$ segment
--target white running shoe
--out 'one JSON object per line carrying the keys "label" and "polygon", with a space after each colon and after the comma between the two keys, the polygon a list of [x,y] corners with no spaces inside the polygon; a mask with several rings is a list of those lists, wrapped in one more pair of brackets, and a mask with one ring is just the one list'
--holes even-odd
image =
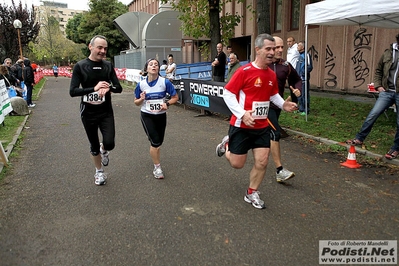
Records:
{"label": "white running shoe", "polygon": [[221,140],[223,141],[219,144],[218,144],[216,148],[216,152],[217,156],[221,157],[225,154],[226,150],[226,146],[229,141],[229,136],[227,135]]}
{"label": "white running shoe", "polygon": [[107,175],[103,172],[96,172],[95,176],[94,174],[95,180],[95,184],[99,186],[101,185],[105,185],[106,183]]}
{"label": "white running shoe", "polygon": [[260,199],[259,194],[261,193],[258,191],[253,191],[253,193],[251,194],[246,194],[246,196],[244,198],[245,202],[253,204],[252,205],[252,206],[258,209],[264,209],[265,207],[264,201]]}
{"label": "white running shoe", "polygon": [[101,153],[101,162],[103,166],[107,166],[109,163],[109,153],[108,151],[104,153]]}
{"label": "white running shoe", "polygon": [[156,179],[163,179],[164,177],[163,171],[162,171],[161,167],[156,167],[155,169],[154,167],[153,174]]}
{"label": "white running shoe", "polygon": [[284,168],[278,173],[276,173],[276,181],[279,182],[283,182],[288,180],[289,179],[293,178],[295,175],[295,173],[288,170]]}
{"label": "white running shoe", "polygon": [[101,162],[103,166],[107,166],[109,163],[109,151],[105,151],[103,148],[103,144],[101,142],[100,144],[100,150],[101,158]]}

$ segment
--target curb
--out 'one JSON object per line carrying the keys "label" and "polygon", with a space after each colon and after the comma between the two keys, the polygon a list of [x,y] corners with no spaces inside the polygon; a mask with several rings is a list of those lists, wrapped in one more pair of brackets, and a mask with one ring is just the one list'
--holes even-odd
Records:
{"label": "curb", "polygon": [[[23,130],[31,112],[31,110],[29,110],[29,114],[25,116],[25,118],[21,124],[18,128],[12,140],[7,146],[5,150],[6,157],[9,158],[10,155],[22,131]],[[4,167],[4,163],[0,163],[0,173],[1,173]]]}

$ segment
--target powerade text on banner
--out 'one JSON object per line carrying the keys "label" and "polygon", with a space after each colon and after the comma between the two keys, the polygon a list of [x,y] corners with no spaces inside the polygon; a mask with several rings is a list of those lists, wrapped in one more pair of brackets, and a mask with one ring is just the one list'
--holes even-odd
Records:
{"label": "powerade text on banner", "polygon": [[223,93],[225,82],[220,82],[208,81],[193,79],[181,79],[182,88],[181,89],[183,97],[183,103],[190,106],[199,108],[227,115],[231,115],[230,111],[226,105],[223,99]]}

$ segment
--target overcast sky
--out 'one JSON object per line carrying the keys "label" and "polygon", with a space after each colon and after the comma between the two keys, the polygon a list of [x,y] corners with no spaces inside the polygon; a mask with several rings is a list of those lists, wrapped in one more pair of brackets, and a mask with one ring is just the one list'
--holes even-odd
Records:
{"label": "overcast sky", "polygon": [[[56,0],[53,2],[67,3],[69,9],[82,10],[88,10],[88,4],[89,0]],[[36,6],[40,5],[40,0],[14,0],[14,2],[17,6],[21,1],[23,5],[27,4],[29,8],[32,4]],[[11,5],[11,0],[0,0],[0,3],[8,5]],[[117,0],[125,4],[129,4],[132,0]]]}

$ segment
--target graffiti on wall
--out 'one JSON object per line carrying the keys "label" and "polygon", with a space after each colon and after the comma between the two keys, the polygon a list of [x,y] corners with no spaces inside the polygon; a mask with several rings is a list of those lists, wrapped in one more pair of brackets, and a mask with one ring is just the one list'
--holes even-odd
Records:
{"label": "graffiti on wall", "polygon": [[366,79],[369,75],[370,71],[368,65],[366,61],[363,57],[366,50],[371,50],[370,42],[372,34],[368,33],[366,28],[360,28],[355,32],[354,37],[354,56],[350,57],[353,63],[353,68],[355,76],[355,83],[354,88],[360,87],[365,83]]}
{"label": "graffiti on wall", "polygon": [[336,89],[337,85],[337,76],[332,73],[335,67],[335,61],[336,57],[328,44],[327,45],[326,49],[325,66],[327,77],[323,80],[325,80],[325,83],[324,84],[326,88],[331,89]]}
{"label": "graffiti on wall", "polygon": [[313,45],[308,49],[308,53],[311,57],[313,62],[318,61],[318,52],[314,46]]}

